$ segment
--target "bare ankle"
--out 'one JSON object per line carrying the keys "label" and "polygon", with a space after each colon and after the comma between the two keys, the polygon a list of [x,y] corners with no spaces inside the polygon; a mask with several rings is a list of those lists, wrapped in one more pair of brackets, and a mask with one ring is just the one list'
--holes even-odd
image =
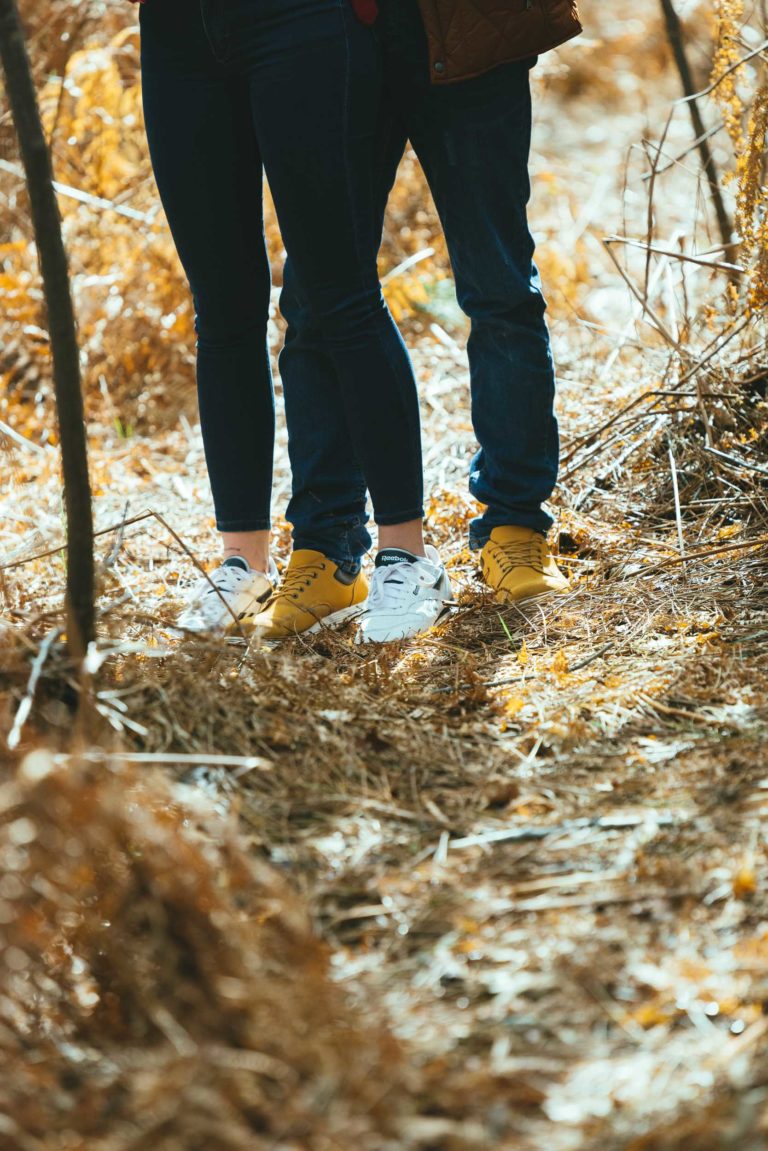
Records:
{"label": "bare ankle", "polygon": [[266,531],[254,531],[252,532],[225,532],[221,534],[224,559],[238,557],[244,559],[254,571],[267,572],[269,568],[269,541],[270,533]]}
{"label": "bare ankle", "polygon": [[426,556],[422,520],[418,519],[399,524],[391,525],[380,525],[378,529],[378,545],[380,550],[392,548],[409,552],[414,555],[422,557]]}

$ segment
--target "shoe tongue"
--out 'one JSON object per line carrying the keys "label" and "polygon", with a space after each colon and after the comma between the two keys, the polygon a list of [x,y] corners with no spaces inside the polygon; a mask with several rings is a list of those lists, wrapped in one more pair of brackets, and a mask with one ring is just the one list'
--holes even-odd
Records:
{"label": "shoe tongue", "polygon": [[322,552],[311,549],[294,549],[291,553],[288,565],[290,569],[300,568],[313,564],[320,563],[328,559]]}
{"label": "shoe tongue", "polygon": [[244,557],[236,556],[227,558],[223,563],[222,567],[237,568],[247,573],[251,570],[249,565]]}
{"label": "shoe tongue", "polygon": [[419,558],[405,550],[394,548],[386,548],[379,551],[375,560],[375,569],[389,567],[403,562],[412,564],[417,562]]}

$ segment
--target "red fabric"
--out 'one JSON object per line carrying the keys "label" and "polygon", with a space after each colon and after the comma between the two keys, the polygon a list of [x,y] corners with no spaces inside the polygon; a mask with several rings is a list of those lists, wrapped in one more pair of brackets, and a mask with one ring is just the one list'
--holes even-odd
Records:
{"label": "red fabric", "polygon": [[[359,19],[366,25],[371,25],[376,21],[378,14],[378,9],[377,0],[352,0],[352,5],[355,12]],[[146,0],[131,0],[131,2],[137,2],[144,3]]]}
{"label": "red fabric", "polygon": [[378,14],[378,9],[377,0],[352,0],[352,5],[354,10],[361,22],[367,25],[371,25],[376,21]]}

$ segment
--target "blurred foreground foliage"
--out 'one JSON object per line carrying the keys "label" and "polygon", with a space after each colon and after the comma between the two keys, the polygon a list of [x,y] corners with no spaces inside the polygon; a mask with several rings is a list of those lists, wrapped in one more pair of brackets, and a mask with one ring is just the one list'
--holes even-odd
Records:
{"label": "blurred foreground foliage", "polygon": [[280,1145],[323,1149],[348,1138],[360,1149],[381,1149],[403,1110],[384,1103],[393,1086],[403,1087],[397,1047],[374,1020],[356,1021],[329,976],[329,950],[317,939],[301,902],[275,873],[244,854],[236,836],[192,790],[104,762],[61,766],[42,750],[29,758],[0,794],[0,856],[5,874],[0,901],[5,956],[0,968],[0,1058],[6,1071],[0,1084],[0,1148],[97,1146],[104,1151],[151,1145],[159,1151],[265,1149]]}

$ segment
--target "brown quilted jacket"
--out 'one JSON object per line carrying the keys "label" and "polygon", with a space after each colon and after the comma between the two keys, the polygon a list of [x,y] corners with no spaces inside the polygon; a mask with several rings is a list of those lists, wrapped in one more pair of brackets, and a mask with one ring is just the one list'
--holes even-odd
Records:
{"label": "brown quilted jacket", "polygon": [[581,30],[576,0],[418,0],[429,39],[431,72],[434,83],[446,83],[471,78],[501,64],[538,55],[577,35]]}

